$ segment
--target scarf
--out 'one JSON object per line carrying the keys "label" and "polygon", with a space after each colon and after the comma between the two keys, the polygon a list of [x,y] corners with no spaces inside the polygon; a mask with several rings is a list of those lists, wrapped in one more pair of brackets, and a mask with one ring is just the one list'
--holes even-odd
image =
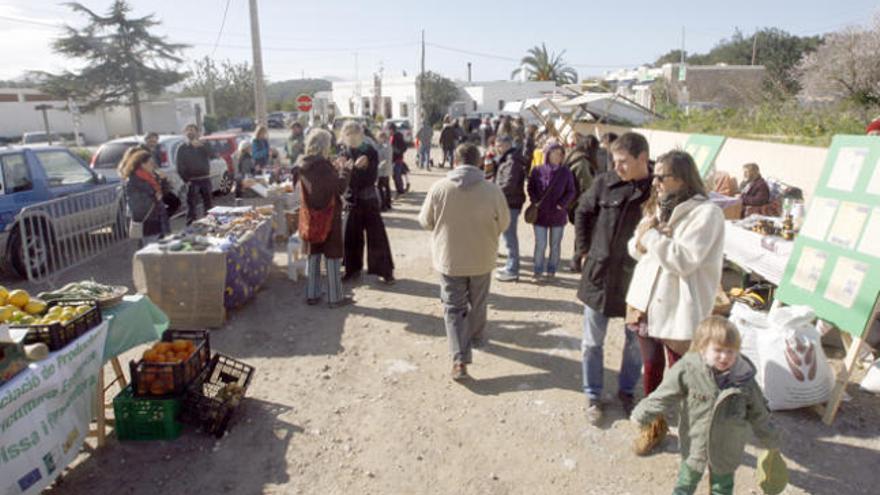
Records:
{"label": "scarf", "polygon": [[658,206],[659,220],[663,223],[668,223],[675,208],[680,204],[690,199],[695,195],[693,192],[687,190],[683,190],[678,192],[664,195],[659,198]]}
{"label": "scarf", "polygon": [[158,181],[156,177],[153,173],[149,172],[142,168],[138,168],[135,172],[135,175],[149,184],[157,193],[161,193],[161,186]]}

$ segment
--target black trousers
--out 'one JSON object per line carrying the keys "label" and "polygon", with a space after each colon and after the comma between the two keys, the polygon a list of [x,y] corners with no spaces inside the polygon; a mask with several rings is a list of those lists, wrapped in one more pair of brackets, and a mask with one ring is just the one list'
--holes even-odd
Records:
{"label": "black trousers", "polygon": [[377,204],[372,204],[368,206],[356,206],[349,210],[345,226],[344,241],[344,262],[346,274],[353,274],[363,270],[365,239],[366,234],[366,241],[368,273],[388,278],[393,276],[394,265],[386,230]]}
{"label": "black trousers", "polygon": [[205,213],[212,208],[212,187],[211,180],[206,178],[193,180],[189,182],[187,197],[187,204],[188,208],[187,215],[187,226],[197,219],[197,208],[200,198],[203,204]]}
{"label": "black trousers", "polygon": [[378,188],[380,196],[381,204],[381,209],[386,210],[391,208],[391,198],[390,179],[388,176],[378,177]]}

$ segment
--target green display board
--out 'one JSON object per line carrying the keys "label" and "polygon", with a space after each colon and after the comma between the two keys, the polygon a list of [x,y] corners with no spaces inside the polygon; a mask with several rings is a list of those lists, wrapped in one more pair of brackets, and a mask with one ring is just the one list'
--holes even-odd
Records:
{"label": "green display board", "polygon": [[850,334],[860,336],[865,328],[880,290],[880,138],[868,136],[836,136],[829,149],[822,173],[778,290],[777,297],[786,304],[803,304],[811,306],[818,316],[831,322]]}
{"label": "green display board", "polygon": [[721,136],[698,134],[693,134],[689,138],[683,149],[692,156],[702,177],[705,178],[708,174],[714,170],[714,162],[720,151],[726,138]]}

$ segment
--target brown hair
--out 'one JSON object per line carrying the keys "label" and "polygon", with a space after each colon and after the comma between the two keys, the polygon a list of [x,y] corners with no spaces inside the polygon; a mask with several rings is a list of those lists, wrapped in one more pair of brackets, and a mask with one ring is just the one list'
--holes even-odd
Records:
{"label": "brown hair", "polygon": [[739,351],[741,346],[741,337],[739,332],[735,325],[727,319],[720,316],[714,315],[703,320],[698,326],[694,333],[691,348],[692,351],[702,352],[711,344],[715,344],[727,348],[731,348]]}
{"label": "brown hair", "polygon": [[[672,176],[684,182],[684,187],[691,195],[695,195],[699,194],[708,197],[707,189],[701,177],[694,161],[690,154],[681,150],[673,150],[662,155],[657,159],[657,164],[663,163],[669,167]],[[652,216],[656,214],[656,210],[660,199],[658,196],[657,189],[653,188],[649,199],[643,204],[642,211],[644,217]]]}
{"label": "brown hair", "polygon": [[455,160],[457,164],[477,166],[480,161],[480,152],[476,145],[469,143],[462,143],[455,150]]}
{"label": "brown hair", "polygon": [[257,139],[260,139],[260,134],[264,132],[267,133],[266,139],[267,138],[268,140],[268,128],[264,125],[261,124],[256,127],[254,132],[253,137]]}
{"label": "brown hair", "polygon": [[148,161],[152,159],[152,156],[145,150],[138,148],[132,148],[126,152],[127,156],[123,159],[118,168],[119,175],[124,179],[128,179],[131,174],[138,168]]}
{"label": "brown hair", "polygon": [[644,136],[638,133],[632,132],[626,132],[611,143],[610,148],[611,152],[625,152],[637,159],[643,152],[649,155],[649,146],[648,142]]}
{"label": "brown hair", "polygon": [[758,164],[754,163],[748,163],[743,165],[743,169],[748,170],[753,173],[754,173],[758,176],[760,176],[760,170]]}

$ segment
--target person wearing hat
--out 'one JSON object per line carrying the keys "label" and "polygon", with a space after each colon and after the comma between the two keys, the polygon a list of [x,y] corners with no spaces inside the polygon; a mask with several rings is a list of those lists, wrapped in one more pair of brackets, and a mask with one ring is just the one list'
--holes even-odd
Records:
{"label": "person wearing hat", "polygon": [[866,128],[866,135],[873,136],[880,136],[880,117],[875,118]]}
{"label": "person wearing hat", "polygon": [[504,194],[510,213],[510,224],[503,233],[503,238],[508,252],[505,267],[497,272],[496,279],[505,282],[518,280],[520,260],[517,227],[517,221],[526,198],[524,188],[526,173],[528,167],[520,149],[514,146],[513,136],[505,134],[496,137],[495,143],[496,163],[494,171],[491,176],[491,180],[499,186]]}

